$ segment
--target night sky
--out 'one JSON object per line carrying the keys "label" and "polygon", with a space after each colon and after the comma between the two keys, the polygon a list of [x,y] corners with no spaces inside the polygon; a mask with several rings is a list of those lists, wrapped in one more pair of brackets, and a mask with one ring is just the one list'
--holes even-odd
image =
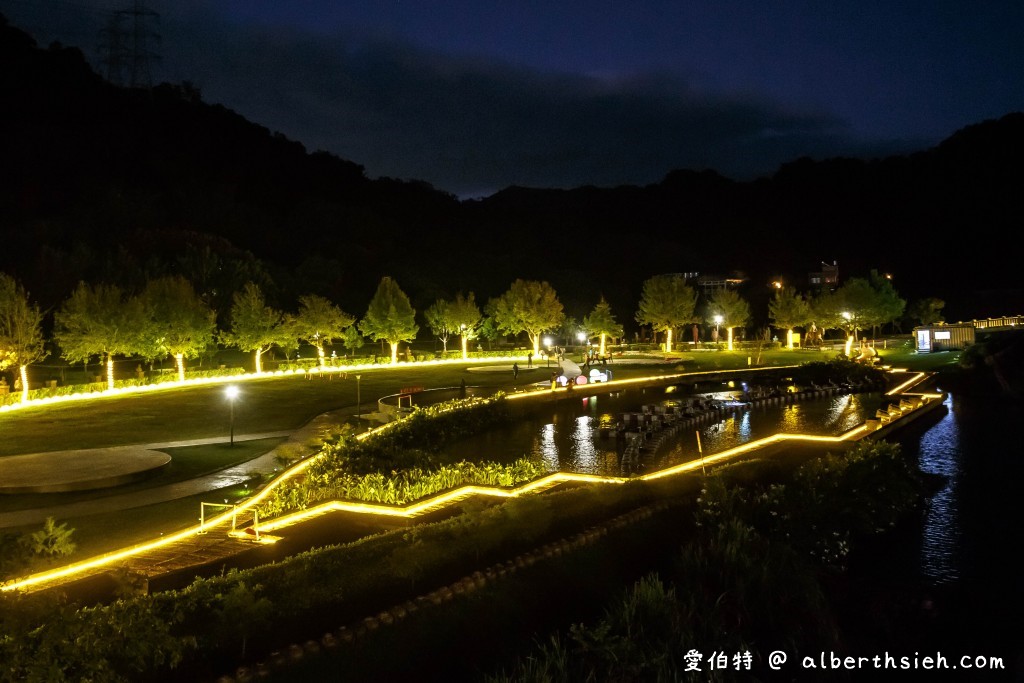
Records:
{"label": "night sky", "polygon": [[[446,2],[305,0],[147,0],[146,5],[159,15],[148,25],[161,39],[151,47],[161,58],[152,68],[153,82],[193,82],[206,102],[223,105],[314,150],[322,149],[365,166],[367,175],[423,180],[462,197],[483,196],[513,184],[540,187],[657,183],[670,169],[713,169],[739,181],[773,173],[780,163],[800,157],[877,157],[929,148],[963,126],[1024,109],[1024,6],[1019,0],[970,3],[935,0],[924,2],[716,0],[712,2],[621,2],[451,0]],[[133,0],[0,0],[0,11],[44,46],[53,40],[80,47],[99,70],[98,38],[110,10],[131,7]]]}

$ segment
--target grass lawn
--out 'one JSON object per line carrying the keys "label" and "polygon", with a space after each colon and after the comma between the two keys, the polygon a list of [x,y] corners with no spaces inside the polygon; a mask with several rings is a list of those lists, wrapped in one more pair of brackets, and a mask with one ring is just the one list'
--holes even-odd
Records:
{"label": "grass lawn", "polygon": [[[28,453],[174,441],[222,436],[229,430],[229,409],[222,384],[206,384],[32,407],[0,414],[0,456]],[[549,380],[548,369],[540,360],[528,371],[524,366],[517,381],[510,372],[473,372],[470,368],[488,365],[510,366],[508,362],[471,360],[459,365],[406,365],[361,371],[358,383],[354,374],[318,377],[284,376],[238,382],[241,393],[234,405],[235,434],[258,433],[297,429],[320,413],[357,406],[357,383],[362,412],[375,411],[377,399],[414,384],[428,388],[457,387],[463,379],[467,385],[509,391]],[[739,369],[750,366],[793,365],[836,358],[836,351],[786,350],[762,351],[759,358],[754,351],[680,351],[669,354],[650,354],[667,362],[629,365],[628,358],[617,359],[608,365],[615,379],[682,372]],[[906,342],[895,348],[878,349],[883,363],[911,369],[934,369],[954,366],[959,355],[951,352],[917,355]]]}
{"label": "grass lawn", "polygon": [[[229,420],[223,385],[202,385],[29,408],[0,415],[0,455],[169,441],[224,435]],[[356,406],[356,378],[351,373],[345,378],[273,377],[239,383],[241,394],[235,406],[235,434],[296,429],[320,413]],[[232,489],[124,511],[57,520],[74,529],[79,549],[74,559],[82,559],[193,525],[198,521],[199,502],[240,497],[241,486]],[[548,380],[548,369],[540,361],[530,370],[523,369],[516,382],[509,372],[473,372],[469,369],[495,363],[477,360],[458,365],[385,367],[361,372],[360,393],[362,412],[375,411],[377,399],[414,384],[428,388],[455,387],[464,379],[468,386],[512,390]],[[0,511],[47,507],[114,493],[118,494],[193,478],[254,458],[272,449],[280,440],[238,441],[232,450],[220,444],[169,449],[175,463],[152,479],[103,492],[88,492],[0,497]],[[758,359],[752,351],[683,351],[670,354],[651,354],[665,361],[657,364],[629,364],[627,359],[615,359],[609,366],[617,379],[702,371],[738,369],[757,364],[761,366],[793,365],[836,358],[836,351],[786,350],[763,351]],[[878,349],[883,363],[915,370],[939,370],[956,366],[957,353],[916,354],[906,343],[894,348]]]}

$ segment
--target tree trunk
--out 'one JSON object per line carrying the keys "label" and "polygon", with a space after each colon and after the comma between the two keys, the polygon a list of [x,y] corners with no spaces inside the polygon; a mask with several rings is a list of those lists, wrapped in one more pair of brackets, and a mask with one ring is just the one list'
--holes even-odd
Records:
{"label": "tree trunk", "polygon": [[179,382],[184,382],[185,378],[184,363],[183,353],[175,354],[175,360],[178,371]]}
{"label": "tree trunk", "polygon": [[22,386],[22,402],[26,402],[28,400],[29,392],[29,387],[27,371],[27,365],[20,365],[20,368],[19,368]]}

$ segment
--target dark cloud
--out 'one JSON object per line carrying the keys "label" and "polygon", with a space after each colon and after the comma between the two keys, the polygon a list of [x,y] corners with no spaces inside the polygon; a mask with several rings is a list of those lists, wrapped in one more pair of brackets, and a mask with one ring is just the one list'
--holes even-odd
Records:
{"label": "dark cloud", "polygon": [[[365,166],[368,175],[420,179],[462,196],[484,195],[513,184],[546,187],[655,183],[672,169],[713,169],[736,179],[772,173],[780,164],[800,156],[864,156],[909,149],[914,143],[864,145],[845,122],[824,111],[799,111],[754,94],[739,97],[696,87],[676,74],[648,73],[559,74],[514,66],[491,59],[454,56],[414,47],[397,39],[231,22],[212,12],[210,3],[192,1],[167,6],[159,24],[162,59],[156,72],[162,80],[196,82],[207,102],[223,104],[253,121],[301,142],[310,150],[323,149]],[[89,22],[99,28],[108,4],[98,3],[75,22],[64,16],[63,26],[75,25],[80,36]],[[32,24],[47,24],[38,15]]]}
{"label": "dark cloud", "polygon": [[[555,187],[654,183],[675,168],[712,168],[730,177],[745,178],[772,172],[781,163],[802,155],[862,154],[867,149],[853,139],[844,123],[825,113],[794,112],[764,100],[700,93],[678,78],[662,75],[619,75],[614,78],[545,74],[492,61],[441,55],[391,41],[292,34],[256,29],[234,30],[225,25],[223,33],[208,36],[209,46],[195,46],[206,100],[221,102],[249,118],[303,142],[310,149],[324,149],[364,165],[369,175],[422,179],[463,196],[490,192],[512,184]],[[192,27],[193,39],[202,39],[202,27]]]}

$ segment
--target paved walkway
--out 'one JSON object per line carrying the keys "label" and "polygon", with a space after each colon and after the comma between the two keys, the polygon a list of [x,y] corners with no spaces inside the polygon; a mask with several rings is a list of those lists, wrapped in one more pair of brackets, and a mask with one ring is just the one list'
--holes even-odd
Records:
{"label": "paved walkway", "polygon": [[[175,500],[244,483],[256,476],[271,472],[281,467],[276,458],[281,445],[274,449],[254,459],[202,477],[127,493],[110,495],[89,500],[37,509],[30,509],[0,513],[0,529],[4,528],[41,524],[50,516],[58,520],[128,509]],[[335,426],[354,410],[340,410],[318,416],[297,430],[235,435],[235,441],[288,437],[287,445],[306,444],[327,427]],[[225,438],[221,437],[143,444],[136,447],[148,450],[223,442]],[[45,461],[47,467],[61,468],[61,461],[52,458]],[[363,413],[364,418],[380,421],[380,416],[375,413]],[[87,456],[90,450],[74,452],[75,457]]]}

